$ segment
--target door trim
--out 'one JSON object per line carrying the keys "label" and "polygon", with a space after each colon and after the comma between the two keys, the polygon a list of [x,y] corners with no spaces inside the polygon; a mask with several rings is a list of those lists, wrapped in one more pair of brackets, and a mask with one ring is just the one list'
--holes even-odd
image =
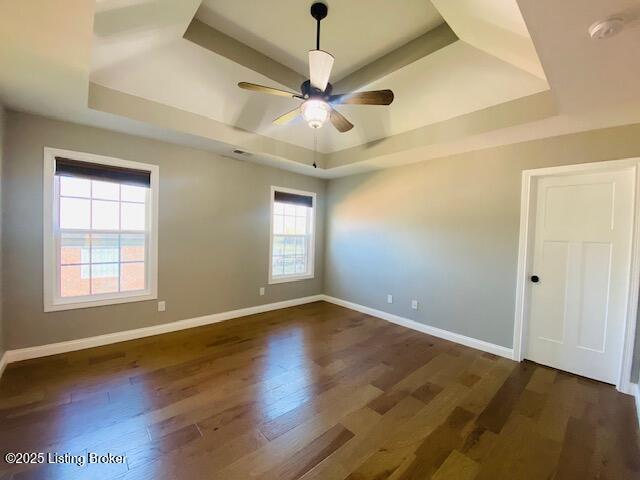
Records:
{"label": "door trim", "polygon": [[622,354],[616,387],[621,392],[631,394],[632,384],[630,379],[633,355],[640,284],[640,196],[638,192],[640,184],[640,157],[626,159],[525,170],[522,174],[520,225],[515,306],[514,335],[513,346],[514,360],[521,362],[524,358],[524,348],[527,338],[527,328],[530,285],[526,280],[531,267],[535,214],[534,216],[537,182],[541,177],[582,173],[590,173],[620,170],[624,168],[632,168],[635,175],[634,196],[633,234],[628,298],[627,302]]}

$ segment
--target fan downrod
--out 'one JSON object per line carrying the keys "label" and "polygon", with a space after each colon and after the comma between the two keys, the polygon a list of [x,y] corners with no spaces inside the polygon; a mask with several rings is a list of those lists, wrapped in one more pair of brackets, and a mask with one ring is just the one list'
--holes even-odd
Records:
{"label": "fan downrod", "polygon": [[320,51],[320,28],[321,20],[325,18],[328,12],[328,8],[326,4],[319,2],[317,2],[312,4],[310,11],[313,18],[316,19],[317,28],[316,35],[316,49]]}

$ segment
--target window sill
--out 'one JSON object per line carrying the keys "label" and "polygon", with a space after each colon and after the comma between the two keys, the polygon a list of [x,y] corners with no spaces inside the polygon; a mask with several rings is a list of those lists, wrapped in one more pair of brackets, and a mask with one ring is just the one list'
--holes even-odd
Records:
{"label": "window sill", "polygon": [[275,284],[292,282],[310,279],[314,279],[314,274],[309,274],[307,275],[287,276],[272,278],[269,279],[268,284]]}
{"label": "window sill", "polygon": [[44,305],[44,312],[50,312],[79,309],[128,303],[152,300],[157,300],[157,294],[145,293],[137,293],[131,295],[100,299],[83,301],[73,301],[56,303],[52,302]]}

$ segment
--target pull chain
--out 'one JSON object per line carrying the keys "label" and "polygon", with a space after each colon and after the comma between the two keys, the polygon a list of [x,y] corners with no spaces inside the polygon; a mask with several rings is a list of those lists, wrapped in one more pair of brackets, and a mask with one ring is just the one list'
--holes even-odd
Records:
{"label": "pull chain", "polygon": [[317,161],[316,163],[317,157],[317,130],[314,130],[314,158],[313,167],[316,168],[317,168]]}

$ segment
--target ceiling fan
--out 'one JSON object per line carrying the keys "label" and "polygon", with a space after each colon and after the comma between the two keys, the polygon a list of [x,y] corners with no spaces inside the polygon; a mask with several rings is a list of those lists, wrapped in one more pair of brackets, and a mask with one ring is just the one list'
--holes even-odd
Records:
{"label": "ceiling fan", "polygon": [[316,49],[309,51],[309,63],[310,79],[302,83],[299,93],[292,92],[261,85],[245,82],[238,83],[239,88],[280,96],[296,98],[303,100],[301,105],[275,119],[273,123],[280,125],[287,124],[301,115],[311,128],[318,129],[328,120],[329,120],[338,131],[343,133],[353,129],[353,125],[333,107],[342,104],[381,105],[390,105],[395,97],[391,90],[384,90],[336,94],[332,94],[332,86],[329,79],[334,61],[334,56],[320,49],[320,22],[327,16],[328,8],[324,3],[317,2],[312,5],[310,12],[317,22]]}

